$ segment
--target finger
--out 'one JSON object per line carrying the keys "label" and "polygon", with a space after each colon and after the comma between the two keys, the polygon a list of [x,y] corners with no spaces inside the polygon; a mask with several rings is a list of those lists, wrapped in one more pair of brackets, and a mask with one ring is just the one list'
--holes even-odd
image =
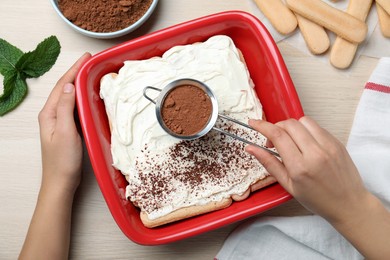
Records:
{"label": "finger", "polygon": [[91,53],[86,53],[80,57],[72,66],[59,80],[56,85],[53,89],[48,98],[45,105],[44,105],[43,109],[49,116],[54,117],[55,117],[56,113],[56,107],[60,96],[62,92],[62,87],[67,83],[73,83],[78,71],[85,62],[91,57]]}
{"label": "finger", "polygon": [[40,112],[38,117],[39,121],[41,138],[45,137],[50,138],[55,129],[57,112],[56,109],[59,97],[62,91],[62,88],[66,82],[73,82],[78,70],[85,61],[90,58],[91,54],[85,53],[82,57],[81,56],[72,67],[65,73],[63,77],[59,80],[49,96],[47,101],[43,108]]}
{"label": "finger", "polygon": [[[274,146],[272,142],[268,139],[266,139],[265,146],[265,147],[270,148],[274,148]],[[261,119],[264,120],[266,119]]]}
{"label": "finger", "polygon": [[75,98],[75,92],[74,85],[70,83],[66,83],[63,87],[58,103],[57,110],[56,131],[59,131],[59,133],[67,133],[72,132],[76,130],[74,118]]}
{"label": "finger", "polygon": [[262,150],[257,147],[252,145],[248,145],[245,149],[248,153],[254,156],[265,168],[271,175],[275,177],[280,184],[288,191],[290,190],[289,185],[289,176],[287,170],[283,164],[277,158],[266,151]]}
{"label": "finger", "polygon": [[330,133],[321,127],[311,118],[307,116],[305,116],[298,120],[301,122],[301,123],[311,134],[321,146],[326,146],[330,141],[335,139]]}
{"label": "finger", "polygon": [[284,164],[288,165],[292,165],[301,155],[301,153],[297,146],[292,139],[285,130],[271,123],[261,120],[249,120],[249,125],[269,139],[277,150],[283,160]]}
{"label": "finger", "polygon": [[305,126],[301,123],[295,119],[288,119],[290,120],[282,121],[275,124],[285,130],[292,139],[302,153],[310,153],[314,147],[314,146],[318,146],[318,143]]}
{"label": "finger", "polygon": [[265,143],[266,147],[270,148],[274,148],[274,146],[272,142],[268,139],[266,141],[266,145]]}

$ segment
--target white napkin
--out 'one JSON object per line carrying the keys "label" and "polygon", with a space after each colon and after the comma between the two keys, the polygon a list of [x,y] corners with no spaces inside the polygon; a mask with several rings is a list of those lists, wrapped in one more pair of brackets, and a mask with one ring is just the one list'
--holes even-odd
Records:
{"label": "white napkin", "polygon": [[[357,250],[328,223],[321,217],[315,216],[281,217],[261,217],[248,221],[237,228],[229,236],[220,250],[215,259],[221,260],[250,259],[350,259],[364,259]],[[347,146],[348,151],[357,166],[367,188],[380,199],[389,210],[390,208],[390,159],[390,58],[381,58],[365,87],[358,106]]]}

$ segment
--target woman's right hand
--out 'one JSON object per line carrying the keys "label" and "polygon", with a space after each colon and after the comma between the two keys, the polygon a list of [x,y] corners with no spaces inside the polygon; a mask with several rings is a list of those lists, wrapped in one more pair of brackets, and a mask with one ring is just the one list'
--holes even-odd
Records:
{"label": "woman's right hand", "polygon": [[304,207],[323,217],[337,230],[364,256],[369,259],[390,259],[390,248],[388,244],[390,237],[390,213],[379,200],[365,188],[359,173],[346,149],[339,141],[310,118],[305,116],[298,120],[291,119],[274,124],[258,120],[250,120],[249,124],[255,129],[268,138],[268,143],[276,148],[281,156],[282,161],[262,149],[252,146],[246,148],[249,153],[255,156],[289,193],[293,195]]}
{"label": "woman's right hand", "polygon": [[282,162],[267,152],[252,146],[246,148],[247,152],[255,156],[289,193],[293,195],[301,204],[314,213],[322,216],[331,222],[342,222],[346,220],[356,219],[355,214],[360,213],[362,203],[367,202],[373,197],[365,188],[358,171],[343,144],[321,127],[311,118],[304,116],[299,120],[291,119],[273,124],[260,120],[250,120],[249,124],[255,129],[268,138],[268,142],[276,148],[281,156]]}

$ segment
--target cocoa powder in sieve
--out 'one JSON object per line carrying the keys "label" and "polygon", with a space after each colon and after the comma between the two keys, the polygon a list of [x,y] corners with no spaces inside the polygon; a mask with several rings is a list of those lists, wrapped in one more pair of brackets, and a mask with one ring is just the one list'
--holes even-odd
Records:
{"label": "cocoa powder in sieve", "polygon": [[143,16],[150,6],[153,0],[75,0],[59,0],[58,2],[59,8],[66,18],[77,26],[86,30],[94,32],[114,32],[125,28],[136,22]]}
{"label": "cocoa powder in sieve", "polygon": [[212,104],[209,96],[201,89],[195,86],[189,85],[183,85],[175,88],[168,93],[162,104],[161,113],[163,121],[170,130],[179,135],[188,136],[194,135],[204,129],[207,124],[212,113]]}

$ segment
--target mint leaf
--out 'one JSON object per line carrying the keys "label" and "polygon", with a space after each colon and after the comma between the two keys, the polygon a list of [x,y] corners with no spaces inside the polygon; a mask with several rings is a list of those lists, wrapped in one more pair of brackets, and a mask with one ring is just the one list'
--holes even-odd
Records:
{"label": "mint leaf", "polygon": [[17,107],[23,100],[28,92],[26,80],[18,73],[15,77],[11,77],[8,82],[8,84],[12,85],[12,92],[8,97],[3,100],[0,100],[0,117]]}
{"label": "mint leaf", "polygon": [[21,50],[2,39],[0,39],[0,73],[5,76],[8,73],[15,70],[15,66],[16,64],[23,54]]}
{"label": "mint leaf", "polygon": [[56,61],[59,54],[61,46],[58,40],[55,36],[52,36],[47,38],[39,44],[34,51],[25,53],[18,61],[16,64],[15,68],[24,74],[27,78],[36,78],[41,76],[48,71],[49,71]]}
{"label": "mint leaf", "polygon": [[18,74],[16,70],[14,70],[6,73],[5,72],[3,83],[4,86],[2,95],[0,95],[0,101],[3,101],[10,96],[13,90],[15,81]]}
{"label": "mint leaf", "polygon": [[52,36],[47,38],[38,45],[35,50],[27,53],[24,53],[16,47],[4,40],[0,38],[0,72],[4,77],[3,85],[4,84],[3,92],[0,96],[0,117],[17,107],[23,100],[27,94],[28,90],[26,80],[28,78],[34,78],[42,76],[45,73],[53,66],[57,59],[61,48],[59,41],[55,36]]}

